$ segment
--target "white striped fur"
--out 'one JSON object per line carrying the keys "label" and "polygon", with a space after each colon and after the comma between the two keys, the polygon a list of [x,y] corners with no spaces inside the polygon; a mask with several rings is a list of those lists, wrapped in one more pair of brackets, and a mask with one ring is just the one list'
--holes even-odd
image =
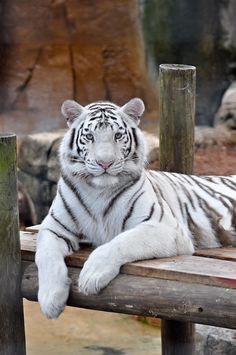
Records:
{"label": "white striped fur", "polygon": [[70,282],[64,258],[78,248],[79,240],[86,237],[97,247],[86,262],[80,275],[79,284],[80,291],[86,294],[95,294],[105,287],[119,272],[121,265],[135,260],[173,256],[183,254],[192,254],[195,248],[205,248],[236,244],[236,215],[235,211],[236,189],[236,176],[224,177],[201,177],[145,170],[145,146],[142,134],[138,127],[139,118],[144,110],[144,103],[139,99],[132,99],[123,108],[107,102],[99,102],[83,107],[74,101],[66,100],[62,107],[62,113],[67,117],[69,128],[62,142],[60,150],[61,172],[57,194],[49,212],[41,226],[37,246],[36,260],[39,271],[39,291],[38,296],[42,312],[49,318],[56,318],[63,310],[68,297]]}

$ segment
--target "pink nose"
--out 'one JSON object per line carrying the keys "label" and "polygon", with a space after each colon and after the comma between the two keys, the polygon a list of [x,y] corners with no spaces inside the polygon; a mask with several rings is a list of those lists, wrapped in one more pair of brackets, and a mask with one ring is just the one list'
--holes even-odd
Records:
{"label": "pink nose", "polygon": [[105,170],[109,168],[113,163],[115,161],[107,161],[99,160],[95,162]]}

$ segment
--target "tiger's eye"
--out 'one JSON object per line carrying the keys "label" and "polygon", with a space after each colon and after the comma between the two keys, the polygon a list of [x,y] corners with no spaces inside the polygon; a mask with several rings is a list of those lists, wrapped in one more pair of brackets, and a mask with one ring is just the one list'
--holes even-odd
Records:
{"label": "tiger's eye", "polygon": [[90,133],[88,133],[85,135],[86,139],[91,140],[93,140],[93,135]]}
{"label": "tiger's eye", "polygon": [[122,137],[122,133],[118,132],[116,133],[115,134],[115,139],[120,139]]}

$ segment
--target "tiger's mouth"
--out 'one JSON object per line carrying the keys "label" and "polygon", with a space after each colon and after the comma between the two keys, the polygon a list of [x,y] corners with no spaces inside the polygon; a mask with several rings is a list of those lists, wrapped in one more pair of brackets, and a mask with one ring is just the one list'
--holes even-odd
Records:
{"label": "tiger's mouth", "polygon": [[103,176],[116,176],[121,173],[122,173],[124,166],[124,165],[123,161],[119,160],[114,161],[110,164],[102,164],[98,164],[96,160],[92,160],[94,161],[85,161],[85,167],[89,174],[93,175],[94,177]]}

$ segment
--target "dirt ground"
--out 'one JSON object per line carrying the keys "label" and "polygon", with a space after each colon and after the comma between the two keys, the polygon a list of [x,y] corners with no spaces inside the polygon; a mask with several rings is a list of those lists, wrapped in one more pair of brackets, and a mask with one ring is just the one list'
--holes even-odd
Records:
{"label": "dirt ground", "polygon": [[24,307],[26,338],[27,355],[127,355],[161,355],[161,348],[160,329],[140,321],[131,316],[87,310],[77,308],[67,307],[61,316],[56,320],[48,320],[41,314],[37,303],[24,300]]}
{"label": "dirt ground", "polygon": [[194,165],[194,171],[196,174],[219,175],[236,175],[236,146],[221,146],[219,147],[211,147],[204,149],[199,149],[195,152]]}
{"label": "dirt ground", "polygon": [[[194,174],[201,175],[232,175],[236,174],[236,145],[230,146],[215,146],[203,148],[196,149],[194,156]],[[159,169],[159,162],[157,161],[149,166],[150,169]]]}

